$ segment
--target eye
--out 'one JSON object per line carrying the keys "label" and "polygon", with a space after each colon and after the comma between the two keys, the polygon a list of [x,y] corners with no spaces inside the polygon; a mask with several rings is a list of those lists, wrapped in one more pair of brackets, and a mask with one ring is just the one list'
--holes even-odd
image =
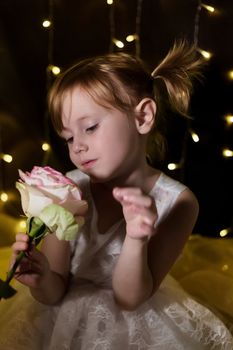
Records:
{"label": "eye", "polygon": [[98,124],[95,124],[85,129],[86,133],[91,133],[95,131],[98,127]]}
{"label": "eye", "polygon": [[67,144],[71,144],[73,141],[73,137],[71,137],[66,139],[65,140],[66,145]]}

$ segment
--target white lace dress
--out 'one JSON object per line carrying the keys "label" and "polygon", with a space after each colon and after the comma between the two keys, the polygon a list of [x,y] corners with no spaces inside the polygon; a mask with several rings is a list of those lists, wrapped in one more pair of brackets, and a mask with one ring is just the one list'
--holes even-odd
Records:
{"label": "white lace dress", "polygon": [[[70,177],[78,182],[83,191],[84,197],[89,201],[89,210],[86,223],[78,239],[71,244],[73,253],[71,270],[72,276],[70,286],[64,299],[58,306],[50,307],[39,304],[31,298],[25,287],[18,287],[18,292],[14,299],[0,302],[0,350],[128,350],[199,350],[206,349],[233,350],[233,337],[222,322],[210,310],[198,303],[186,293],[174,279],[169,275],[163,281],[158,291],[135,311],[123,311],[115,304],[111,284],[112,271],[119,255],[124,237],[124,220],[119,221],[104,234],[100,236],[96,227],[97,214],[90,192],[88,178],[76,171],[68,173]],[[185,187],[162,173],[151,192],[155,200],[160,221],[166,216],[179,195]]]}

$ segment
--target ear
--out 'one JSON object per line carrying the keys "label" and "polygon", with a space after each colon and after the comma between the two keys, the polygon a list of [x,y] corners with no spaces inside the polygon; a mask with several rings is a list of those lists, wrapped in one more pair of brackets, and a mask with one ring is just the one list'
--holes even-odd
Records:
{"label": "ear", "polygon": [[136,107],[135,110],[136,113],[135,120],[136,125],[137,129],[140,134],[146,134],[150,132],[153,127],[155,120],[156,108],[156,104],[154,100],[149,98],[143,98]]}

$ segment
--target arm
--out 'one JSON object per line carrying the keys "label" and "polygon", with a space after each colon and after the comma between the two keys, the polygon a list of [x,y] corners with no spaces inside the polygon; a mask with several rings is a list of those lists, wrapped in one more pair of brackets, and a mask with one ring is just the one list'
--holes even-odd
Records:
{"label": "arm", "polygon": [[55,234],[50,234],[45,237],[42,244],[41,253],[47,258],[48,264],[47,269],[40,281],[39,285],[33,288],[31,286],[30,290],[33,297],[40,302],[47,304],[55,304],[61,300],[65,293],[67,288],[69,276],[70,266],[70,249],[69,242],[65,241],[59,241]]}
{"label": "arm", "polygon": [[[113,288],[116,300],[124,309],[133,310],[143,302],[153,293],[157,290],[164,277],[165,277],[181,252],[188,237],[192,230],[197,218],[198,210],[198,203],[191,191],[188,189],[181,193],[170,213],[163,222],[162,221],[154,231],[153,227],[156,220],[155,209],[153,205],[149,205],[145,208],[138,211],[134,209],[137,225],[132,225],[134,232],[130,229],[129,221],[126,212],[126,237],[113,276]],[[123,212],[126,204],[121,200],[123,207]],[[145,217],[147,217],[147,224],[145,224]]]}
{"label": "arm", "polygon": [[129,310],[133,310],[143,302],[151,295],[153,287],[153,278],[148,263],[148,242],[145,240],[136,240],[126,235],[122,250],[114,270],[112,282],[115,299],[118,304],[124,309]]}

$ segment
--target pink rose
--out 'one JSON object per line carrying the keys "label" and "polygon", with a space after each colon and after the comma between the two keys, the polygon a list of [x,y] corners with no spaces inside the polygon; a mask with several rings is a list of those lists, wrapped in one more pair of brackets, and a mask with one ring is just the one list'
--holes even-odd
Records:
{"label": "pink rose", "polygon": [[[75,183],[67,177],[55,170],[47,166],[43,167],[35,166],[30,173],[19,170],[20,179],[16,182],[16,186],[21,195],[21,201],[23,210],[27,218],[27,233],[29,237],[29,243],[34,241],[37,245],[46,234],[55,232],[58,239],[67,241],[75,239],[80,228],[84,222],[83,216],[87,208],[87,203],[81,199],[81,192]],[[22,250],[17,256],[15,261],[8,273],[5,281],[0,280],[0,298],[8,298],[14,295],[16,292],[9,284],[13,277],[21,261],[27,254]]]}
{"label": "pink rose", "polygon": [[27,217],[34,217],[38,216],[44,208],[51,204],[57,204],[70,212],[76,217],[82,215],[86,212],[87,206],[86,201],[81,200],[81,192],[75,183],[70,179],[59,172],[47,166],[45,167],[34,166],[31,172],[24,172],[19,169],[20,180],[16,182],[16,186],[20,193],[23,211]]}

